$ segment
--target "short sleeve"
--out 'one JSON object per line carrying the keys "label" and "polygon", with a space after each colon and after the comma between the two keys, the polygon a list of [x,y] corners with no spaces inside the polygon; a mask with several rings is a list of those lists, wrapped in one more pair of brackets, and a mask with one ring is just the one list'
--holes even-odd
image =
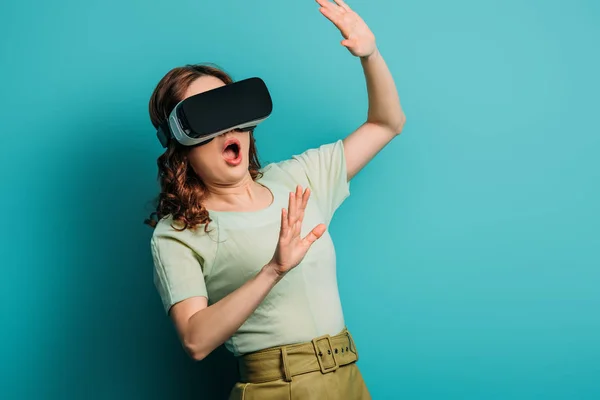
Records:
{"label": "short sleeve", "polygon": [[205,281],[202,269],[201,260],[197,257],[195,252],[183,243],[173,238],[162,236],[154,236],[151,241],[151,248],[154,265],[154,283],[159,293],[166,313],[168,314],[173,305],[188,298],[199,296],[208,297]]}
{"label": "short sleeve", "polygon": [[301,154],[293,156],[292,159],[299,163],[307,179],[312,191],[311,195],[317,200],[319,207],[324,214],[329,223],[335,211],[349,195],[349,183],[347,177],[347,168],[342,139],[335,142],[326,144],[316,148],[310,149]]}

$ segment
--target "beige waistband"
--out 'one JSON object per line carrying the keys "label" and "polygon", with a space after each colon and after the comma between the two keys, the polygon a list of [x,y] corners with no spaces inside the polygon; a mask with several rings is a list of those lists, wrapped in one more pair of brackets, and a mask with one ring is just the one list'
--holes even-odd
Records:
{"label": "beige waistband", "polygon": [[336,336],[327,335],[316,338],[309,342],[278,347],[263,350],[240,357],[239,362],[241,382],[258,383],[283,379],[289,382],[293,376],[316,371],[327,373],[334,371],[339,367],[358,361],[358,354],[349,330],[346,329]]}

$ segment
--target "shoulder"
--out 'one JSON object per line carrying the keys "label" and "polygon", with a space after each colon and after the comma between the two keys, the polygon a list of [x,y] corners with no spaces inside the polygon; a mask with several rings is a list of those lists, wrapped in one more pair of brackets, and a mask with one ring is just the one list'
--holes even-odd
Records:
{"label": "shoulder", "polygon": [[310,171],[316,169],[323,167],[328,169],[331,160],[337,158],[344,159],[344,153],[343,140],[340,139],[333,142],[326,143],[316,147],[312,147],[300,153],[296,153],[286,159],[266,165],[262,170],[263,175],[265,179],[273,178],[282,179],[287,177],[296,182],[304,180]]}
{"label": "shoulder", "polygon": [[204,258],[214,252],[218,237],[218,223],[214,220],[208,224],[208,230],[204,224],[198,226],[194,229],[182,229],[183,225],[173,220],[172,216],[167,216],[158,221],[151,238],[151,248],[153,253],[167,253],[191,251],[196,254],[199,258]]}

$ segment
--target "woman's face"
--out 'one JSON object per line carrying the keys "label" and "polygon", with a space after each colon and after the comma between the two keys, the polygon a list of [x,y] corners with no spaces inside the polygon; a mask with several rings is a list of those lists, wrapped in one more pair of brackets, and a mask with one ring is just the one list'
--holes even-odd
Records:
{"label": "woman's face", "polygon": [[[208,143],[191,148],[188,157],[190,164],[196,173],[205,183],[219,186],[234,184],[244,179],[248,175],[250,136],[249,131],[243,132],[231,131],[218,136]],[[188,88],[183,98],[185,98],[226,85],[220,79],[212,76],[204,76],[195,80]]]}

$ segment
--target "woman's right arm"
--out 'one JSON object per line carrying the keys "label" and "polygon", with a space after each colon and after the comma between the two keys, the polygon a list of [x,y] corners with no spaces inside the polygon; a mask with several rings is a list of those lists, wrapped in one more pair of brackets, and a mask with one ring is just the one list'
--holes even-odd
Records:
{"label": "woman's right arm", "polygon": [[171,309],[171,316],[179,333],[181,342],[188,353],[194,360],[201,360],[232,336],[253,312],[281,278],[272,264],[266,264],[258,274],[232,293],[213,305],[207,306],[207,297],[196,297],[188,299],[174,305]]}
{"label": "woman's right arm", "polygon": [[319,224],[304,238],[300,237],[301,227],[305,209],[310,195],[310,189],[303,191],[299,185],[294,193],[290,193],[289,206],[288,210],[282,209],[281,227],[278,244],[272,260],[263,267],[258,274],[236,290],[214,304],[209,306],[205,297],[191,297],[172,306],[170,313],[184,347],[193,360],[201,360],[230,338],[256,309],[272,289],[283,277],[287,272],[299,264],[312,244],[325,233],[325,224]]}

